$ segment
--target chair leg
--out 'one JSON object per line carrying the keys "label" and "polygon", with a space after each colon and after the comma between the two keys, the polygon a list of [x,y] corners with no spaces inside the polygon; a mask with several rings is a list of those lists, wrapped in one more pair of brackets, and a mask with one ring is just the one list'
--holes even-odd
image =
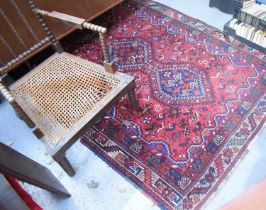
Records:
{"label": "chair leg", "polygon": [[35,124],[26,116],[22,114],[17,112],[16,110],[15,112],[17,117],[21,120],[25,122],[29,128],[34,128],[35,126]]}
{"label": "chair leg", "polygon": [[35,127],[35,125],[34,123],[28,116],[16,101],[14,97],[12,95],[8,88],[2,83],[2,79],[0,77],[0,93],[2,93],[2,94],[11,105],[15,111],[18,117],[24,121],[25,121],[26,124],[31,128]]}
{"label": "chair leg", "polygon": [[65,155],[65,154],[60,153],[62,154],[54,156],[53,155],[54,160],[58,163],[69,176],[72,177],[75,175],[75,172],[69,161],[67,159]]}
{"label": "chair leg", "polygon": [[138,102],[136,98],[135,89],[134,85],[130,90],[129,88],[128,94],[130,103],[132,108],[137,108],[138,104]]}
{"label": "chair leg", "polygon": [[39,139],[43,137],[44,135],[40,129],[38,128],[37,128],[33,130],[34,135]]}
{"label": "chair leg", "polygon": [[10,102],[12,107],[13,107],[15,111],[17,116],[18,116],[18,118],[22,120],[26,123],[29,128],[34,128],[35,126],[35,124],[24,111],[18,104],[17,102],[13,101],[14,102]]}
{"label": "chair leg", "polygon": [[117,21],[118,18],[116,16],[115,8],[113,8],[111,9],[112,15],[112,19],[114,24],[115,24],[119,21]]}

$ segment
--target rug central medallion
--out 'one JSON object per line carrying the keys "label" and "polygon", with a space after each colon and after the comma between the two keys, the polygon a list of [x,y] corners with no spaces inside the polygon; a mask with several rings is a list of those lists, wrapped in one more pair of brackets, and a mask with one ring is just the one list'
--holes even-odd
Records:
{"label": "rug central medallion", "polygon": [[115,41],[111,43],[110,50],[110,54],[113,59],[119,67],[127,67],[125,68],[132,67],[140,67],[144,65],[147,62],[148,58],[148,48],[145,43],[140,42],[142,41],[130,40],[121,40],[119,41]]}
{"label": "rug central medallion", "polygon": [[150,73],[150,77],[152,92],[155,98],[164,104],[169,105],[177,105],[175,106],[194,104],[208,104],[214,102],[214,98],[212,92],[212,87],[209,81],[208,75],[201,69],[192,65],[184,65],[186,66],[170,67],[162,68],[158,70],[154,68]]}

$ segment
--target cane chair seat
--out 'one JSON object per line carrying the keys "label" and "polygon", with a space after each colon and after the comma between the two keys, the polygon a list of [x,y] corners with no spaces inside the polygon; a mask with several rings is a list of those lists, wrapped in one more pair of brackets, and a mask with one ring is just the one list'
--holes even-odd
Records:
{"label": "cane chair seat", "polygon": [[64,136],[70,130],[87,114],[91,114],[100,101],[109,94],[112,94],[117,87],[122,84],[123,78],[115,74],[111,74],[106,72],[103,66],[87,61],[67,53],[56,53],[44,62],[35,68],[10,87],[11,92],[19,104],[28,115],[36,124],[47,138],[47,142],[52,149]]}

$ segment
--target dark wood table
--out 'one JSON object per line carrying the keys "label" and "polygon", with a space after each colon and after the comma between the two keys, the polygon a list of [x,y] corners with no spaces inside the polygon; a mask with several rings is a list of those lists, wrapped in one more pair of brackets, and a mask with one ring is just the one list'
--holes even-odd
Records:
{"label": "dark wood table", "polygon": [[[41,39],[45,37],[45,33],[34,16],[26,0],[21,0],[11,1],[8,0],[4,1],[0,1],[0,7],[2,12],[0,14],[0,61],[6,63],[14,58],[14,54],[20,54],[25,51],[25,47],[28,49],[38,42],[36,39]],[[123,2],[125,0],[60,0],[62,1],[54,0],[45,1],[43,0],[35,0],[36,5],[40,8],[50,11],[56,11],[79,17],[90,21],[115,7]],[[52,20],[52,21],[47,19],[47,23],[54,33],[59,39],[67,35],[72,32],[74,28]],[[13,25],[13,29],[17,31],[17,36],[15,36],[9,23],[10,21]],[[19,36],[23,42],[17,42]],[[36,52],[31,54],[33,55],[37,53]],[[24,14],[22,16],[18,14]]]}

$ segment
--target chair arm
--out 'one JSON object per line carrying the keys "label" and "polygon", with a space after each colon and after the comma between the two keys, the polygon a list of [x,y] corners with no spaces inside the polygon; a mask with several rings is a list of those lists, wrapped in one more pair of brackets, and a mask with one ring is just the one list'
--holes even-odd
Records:
{"label": "chair arm", "polygon": [[39,9],[35,6],[31,0],[29,2],[34,12],[39,15],[51,17],[64,22],[80,29],[88,29],[99,33],[99,35],[100,41],[104,56],[104,64],[106,71],[110,73],[114,73],[116,70],[115,64],[111,61],[107,45],[106,44],[104,35],[106,34],[107,30],[105,27],[99,26],[88,22],[84,19],[73,16],[58,12],[54,11],[51,12]]}
{"label": "chair arm", "polygon": [[82,23],[82,27],[85,29],[87,29],[100,33],[105,34],[107,31],[108,30],[104,27],[100,26],[90,23],[89,23],[85,21],[86,22]]}
{"label": "chair arm", "polygon": [[103,27],[93,24],[86,22],[86,20],[82,18],[77,17],[62,13],[55,11],[53,11],[51,12],[39,9],[35,8],[37,9],[32,10],[36,13],[45,16],[51,17],[64,22],[65,23],[69,24],[76,27],[80,29],[87,29],[100,33],[106,33],[107,29]]}

